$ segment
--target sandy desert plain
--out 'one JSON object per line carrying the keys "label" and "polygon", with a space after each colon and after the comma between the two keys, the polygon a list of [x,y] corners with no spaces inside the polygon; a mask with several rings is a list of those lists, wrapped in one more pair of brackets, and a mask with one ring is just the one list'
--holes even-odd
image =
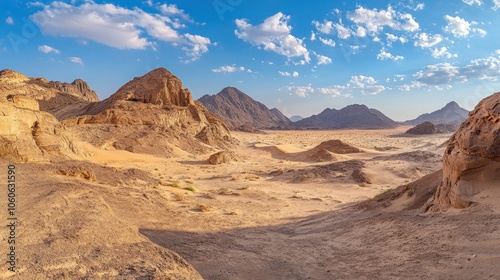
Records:
{"label": "sandy desert plain", "polygon": [[[399,135],[409,127],[387,130],[268,131],[264,134],[232,132],[239,142],[234,151],[238,161],[212,166],[206,161],[210,154],[192,155],[177,149],[174,157],[169,159],[80,143],[90,156],[61,163],[31,164],[17,164],[20,231],[20,275],[25,279],[71,279],[147,279],[166,266],[172,272],[171,279],[197,279],[197,273],[183,266],[180,259],[179,269],[163,263],[157,252],[163,247],[177,252],[199,272],[204,279],[499,279],[500,273],[499,216],[475,209],[451,210],[444,214],[419,215],[418,207],[411,207],[411,198],[399,200],[386,207],[387,198],[356,204],[361,201],[383,196],[383,192],[409,183],[426,175],[440,178],[441,158],[449,134],[410,137]],[[302,153],[325,141],[337,139],[363,151],[359,153],[336,154],[336,162],[318,162],[303,159]],[[365,181],[351,177],[354,169],[362,169]],[[432,195],[436,186],[430,186],[427,194],[419,194],[427,199]],[[58,174],[56,170],[72,170],[77,173]],[[91,171],[93,179],[84,176],[86,170]],[[125,270],[113,269],[120,266],[130,268]],[[135,245],[121,249],[122,244]]]}

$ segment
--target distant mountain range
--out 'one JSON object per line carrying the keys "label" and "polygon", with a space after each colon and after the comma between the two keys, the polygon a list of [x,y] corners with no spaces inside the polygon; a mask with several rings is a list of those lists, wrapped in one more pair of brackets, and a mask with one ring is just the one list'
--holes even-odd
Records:
{"label": "distant mountain range", "polygon": [[218,93],[214,95],[204,95],[199,100],[207,109],[224,120],[230,129],[236,129],[244,125],[261,129],[278,128],[292,128],[293,126],[292,122],[276,108],[270,109],[263,104],[257,101],[238,89],[233,87],[226,87]]}
{"label": "distant mountain range", "polygon": [[403,122],[403,124],[408,125],[417,125],[423,123],[427,121],[437,125],[438,124],[447,124],[458,125],[462,123],[468,116],[469,111],[460,107],[456,102],[452,101],[444,106],[444,107],[438,110],[431,113],[423,114],[419,116],[415,119]]}
{"label": "distant mountain range", "polygon": [[294,115],[289,118],[292,122],[296,122],[301,120],[304,119],[302,116],[296,115]]}
{"label": "distant mountain range", "polygon": [[371,109],[364,105],[353,104],[339,110],[327,108],[319,114],[301,120],[294,123],[297,127],[308,129],[384,129],[397,127],[399,124],[386,116],[376,109]]}

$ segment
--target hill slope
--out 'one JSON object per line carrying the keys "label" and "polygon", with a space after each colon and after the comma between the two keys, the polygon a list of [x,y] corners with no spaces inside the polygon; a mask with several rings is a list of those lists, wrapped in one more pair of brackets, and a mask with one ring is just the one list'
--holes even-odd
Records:
{"label": "hill slope", "polygon": [[290,127],[293,123],[276,108],[270,109],[263,104],[253,99],[249,96],[238,89],[233,87],[226,87],[215,95],[205,95],[198,100],[207,108],[207,109],[223,119],[230,128],[234,129],[244,125],[260,128]]}
{"label": "hill slope", "polygon": [[394,128],[398,126],[396,122],[386,116],[377,110],[368,108],[367,106],[363,105],[353,104],[339,110],[327,108],[319,114],[301,120],[294,123],[297,127],[312,129],[379,129]]}
{"label": "hill slope", "polygon": [[462,108],[455,102],[450,102],[440,109],[431,113],[422,114],[415,119],[406,121],[403,123],[406,125],[417,125],[427,121],[436,124],[449,124],[460,125],[468,116],[469,111]]}

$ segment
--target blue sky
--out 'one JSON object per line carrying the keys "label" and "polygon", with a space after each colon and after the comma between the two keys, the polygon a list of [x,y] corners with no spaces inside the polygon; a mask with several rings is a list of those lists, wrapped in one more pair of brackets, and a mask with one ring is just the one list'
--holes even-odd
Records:
{"label": "blue sky", "polygon": [[133,77],[142,75],[157,67],[164,67],[180,78],[195,98],[216,93],[226,86],[235,86],[271,108],[276,107],[289,116],[296,114],[306,116],[319,113],[325,108],[339,108],[356,103],[379,109],[394,120],[406,120],[439,108],[453,100],[468,110],[486,96],[500,89],[500,34],[494,27],[500,25],[500,0],[401,1],[300,1],[220,0],[194,1],[72,1],[1,1],[0,6],[0,68],[10,68],[30,76],[70,82],[81,77],[104,99]]}

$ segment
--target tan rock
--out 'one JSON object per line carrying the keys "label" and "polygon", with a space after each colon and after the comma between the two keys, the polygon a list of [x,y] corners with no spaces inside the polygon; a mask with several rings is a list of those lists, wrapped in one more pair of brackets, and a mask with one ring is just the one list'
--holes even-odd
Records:
{"label": "tan rock", "polygon": [[215,165],[232,162],[238,160],[236,155],[234,153],[225,151],[221,151],[210,156],[208,160],[209,163],[213,165]]}
{"label": "tan rock", "polygon": [[500,92],[482,100],[470,114],[468,118],[451,138],[443,156],[443,180],[432,199],[424,206],[423,211],[445,211],[449,208],[465,208],[477,202],[479,194],[499,202],[500,198]]}

